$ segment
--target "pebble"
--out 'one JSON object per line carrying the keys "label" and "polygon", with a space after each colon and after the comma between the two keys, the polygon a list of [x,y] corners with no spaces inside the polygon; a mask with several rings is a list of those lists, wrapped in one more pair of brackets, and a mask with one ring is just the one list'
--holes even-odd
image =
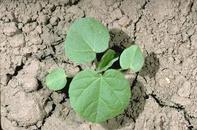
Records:
{"label": "pebble", "polygon": [[170,79],[169,78],[165,78],[168,84],[170,83]]}
{"label": "pebble", "polygon": [[23,25],[23,23],[18,23],[18,29],[22,29]]}

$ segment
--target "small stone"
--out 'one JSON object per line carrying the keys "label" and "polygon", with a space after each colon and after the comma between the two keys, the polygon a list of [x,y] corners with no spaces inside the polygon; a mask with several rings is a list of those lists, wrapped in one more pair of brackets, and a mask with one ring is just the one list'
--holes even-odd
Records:
{"label": "small stone", "polygon": [[170,79],[169,78],[165,78],[168,84],[170,83]]}
{"label": "small stone", "polygon": [[184,82],[183,86],[178,90],[178,94],[182,97],[189,97],[191,88],[191,83],[187,81],[185,82]]}
{"label": "small stone", "polygon": [[18,23],[18,29],[22,29],[23,25],[23,23]]}
{"label": "small stone", "polygon": [[13,22],[9,23],[6,23],[4,27],[3,31],[6,35],[11,36],[15,35],[18,30],[18,29],[15,23]]}

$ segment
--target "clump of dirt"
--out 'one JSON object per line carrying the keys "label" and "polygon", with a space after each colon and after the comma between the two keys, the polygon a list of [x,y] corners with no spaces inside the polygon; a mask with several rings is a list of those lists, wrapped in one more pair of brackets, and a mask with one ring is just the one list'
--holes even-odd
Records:
{"label": "clump of dirt", "polygon": [[[1,54],[0,67],[1,103],[1,126],[3,130],[73,130],[77,129],[94,130],[116,129],[125,130],[131,130],[146,129],[151,130],[156,129],[185,130],[187,129],[192,130],[197,129],[197,43],[197,0],[191,0],[108,0],[59,0],[55,1],[51,0],[39,1],[34,0],[26,1],[24,0],[20,1],[2,0],[0,3],[0,56]],[[121,115],[102,124],[93,124],[85,121],[78,116],[71,108],[65,90],[61,92],[53,92],[47,89],[42,82],[48,71],[58,66],[64,68],[69,76],[72,76],[79,72],[81,68],[94,67],[91,65],[79,65],[74,63],[67,58],[64,53],[64,40],[68,29],[71,23],[76,19],[82,17],[94,17],[100,21],[109,28],[111,37],[110,46],[115,47],[118,52],[121,52],[121,48],[127,47],[134,42],[140,45],[146,58],[146,62],[141,72],[137,75],[129,73],[125,76],[131,81],[132,99],[126,111]]]}

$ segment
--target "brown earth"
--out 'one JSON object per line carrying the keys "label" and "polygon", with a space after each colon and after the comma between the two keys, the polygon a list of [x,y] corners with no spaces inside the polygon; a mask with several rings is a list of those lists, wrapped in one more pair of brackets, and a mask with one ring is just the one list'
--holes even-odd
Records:
{"label": "brown earth", "polygon": [[[1,126],[3,130],[103,130],[111,130],[115,129],[126,130],[197,130],[197,0],[42,0],[22,0],[18,1],[12,0],[0,0],[0,75],[1,83]],[[65,90],[61,92],[53,92],[47,89],[42,83],[43,79],[49,71],[55,67],[59,66],[64,68],[68,75],[74,76],[82,68],[91,67],[91,65],[77,65],[72,62],[64,55],[63,42],[66,36],[66,32],[72,22],[76,19],[82,17],[95,17],[110,29],[111,37],[111,46],[127,47],[130,43],[135,42],[141,47],[146,58],[145,66],[135,80],[136,74],[130,74],[127,75],[131,81],[132,86],[132,97],[131,102],[126,111],[121,115],[102,124],[93,124],[85,121],[78,116],[71,108]]]}

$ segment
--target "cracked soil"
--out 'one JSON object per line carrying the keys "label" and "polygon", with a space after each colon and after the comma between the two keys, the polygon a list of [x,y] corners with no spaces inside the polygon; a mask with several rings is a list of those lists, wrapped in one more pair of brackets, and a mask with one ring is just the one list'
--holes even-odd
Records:
{"label": "cracked soil", "polygon": [[[0,0],[0,70],[1,102],[1,129],[4,130],[116,130],[197,130],[197,0],[41,0]],[[47,73],[52,69],[58,66],[64,68],[68,75],[72,76],[79,72],[81,68],[94,67],[90,64],[86,65],[76,65],[65,56],[63,46],[67,31],[72,22],[76,19],[83,17],[94,17],[103,23],[110,31],[111,38],[110,47],[127,47],[133,42],[137,43],[142,49],[146,59],[143,69],[137,74],[128,72],[125,77],[130,80],[132,91],[132,97],[129,105],[125,112],[117,117],[100,124],[93,124],[85,121],[78,116],[70,107],[67,91],[55,92],[48,90],[42,82]]]}

